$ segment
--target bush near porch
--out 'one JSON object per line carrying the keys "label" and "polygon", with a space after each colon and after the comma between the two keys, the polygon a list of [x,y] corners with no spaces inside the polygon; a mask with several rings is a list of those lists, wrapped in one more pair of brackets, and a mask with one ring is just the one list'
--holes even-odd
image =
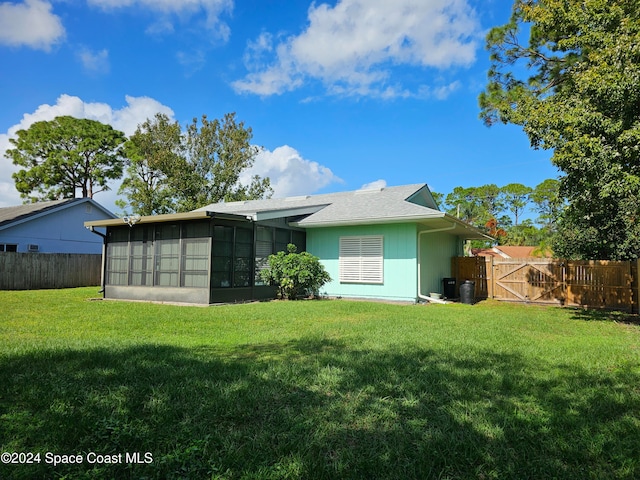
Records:
{"label": "bush near porch", "polygon": [[559,478],[570,479],[637,478],[640,474],[640,330],[635,317],[622,314],[487,302],[474,305],[396,305],[338,300],[311,302],[271,302],[206,308],[107,301],[86,301],[97,294],[95,287],[54,291],[0,292],[0,449],[4,452],[86,454],[152,453],[152,464],[129,464],[31,465],[0,464],[0,478],[259,478]]}

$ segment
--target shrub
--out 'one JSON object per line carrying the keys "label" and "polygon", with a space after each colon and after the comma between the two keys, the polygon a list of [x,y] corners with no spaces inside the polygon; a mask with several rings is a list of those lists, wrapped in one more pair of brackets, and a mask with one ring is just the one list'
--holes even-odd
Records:
{"label": "shrub", "polygon": [[265,282],[278,287],[278,297],[285,299],[294,299],[312,294],[317,296],[320,288],[331,279],[318,258],[307,252],[296,253],[298,248],[290,243],[287,247],[288,251],[270,255],[268,259],[269,267],[261,271],[260,275]]}

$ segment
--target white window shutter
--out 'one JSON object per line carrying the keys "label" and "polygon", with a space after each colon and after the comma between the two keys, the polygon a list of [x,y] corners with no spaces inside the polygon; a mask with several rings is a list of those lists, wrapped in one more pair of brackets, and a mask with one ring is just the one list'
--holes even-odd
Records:
{"label": "white window shutter", "polygon": [[349,237],[340,237],[339,254],[339,272],[340,282],[347,283],[383,283],[383,236],[351,236]]}

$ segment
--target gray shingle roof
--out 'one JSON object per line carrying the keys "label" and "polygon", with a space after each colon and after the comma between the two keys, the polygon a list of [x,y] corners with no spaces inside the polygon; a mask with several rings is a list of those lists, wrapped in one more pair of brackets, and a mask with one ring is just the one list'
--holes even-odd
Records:
{"label": "gray shingle roof", "polygon": [[40,202],[24,204],[16,206],[4,207],[0,207],[0,228],[10,228],[11,224],[27,221],[32,217],[49,214],[48,213],[70,207],[76,203],[88,202],[95,207],[103,211],[109,218],[118,218],[112,213],[93,200],[88,198],[73,198],[71,199],[66,199]]}
{"label": "gray shingle roof", "polygon": [[[286,218],[290,224],[305,228],[356,225],[398,223],[420,223],[424,229],[434,231],[447,231],[451,234],[472,238],[488,239],[485,234],[460,220],[438,210],[431,194],[426,184],[415,184],[372,190],[363,190],[326,194],[236,202],[214,203],[188,213],[141,217],[140,223],[155,223],[206,218],[211,214],[246,217],[254,221]],[[85,226],[111,226],[120,225],[121,220],[100,220],[102,221],[85,222]]]}
{"label": "gray shingle roof", "polygon": [[430,218],[442,218],[446,214],[426,205],[435,207],[428,189],[424,183],[371,190],[362,190],[309,196],[210,204],[198,210],[222,213],[230,213],[249,216],[256,220],[285,216],[306,215],[296,224],[303,227],[374,223],[385,223],[405,221],[415,221]]}
{"label": "gray shingle roof", "polygon": [[76,201],[78,199],[64,199],[62,200],[58,200],[24,204],[16,206],[4,207],[0,208],[0,226],[20,220],[26,219],[28,217],[65,204]]}

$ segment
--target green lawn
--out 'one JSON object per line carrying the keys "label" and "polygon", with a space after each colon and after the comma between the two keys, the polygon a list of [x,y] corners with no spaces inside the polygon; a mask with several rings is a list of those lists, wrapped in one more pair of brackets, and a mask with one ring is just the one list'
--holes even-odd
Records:
{"label": "green lawn", "polygon": [[[0,452],[40,453],[40,464],[0,464],[0,478],[181,478],[278,479],[282,478],[443,479],[533,479],[640,478],[640,327],[624,315],[488,302],[473,305],[396,305],[338,300],[257,303],[206,308],[87,300],[98,296],[96,288],[52,291],[0,292]],[[82,455],[82,463],[51,465],[52,455]],[[152,463],[127,463],[126,454],[139,453]],[[94,463],[96,454],[111,455],[116,464]]]}

